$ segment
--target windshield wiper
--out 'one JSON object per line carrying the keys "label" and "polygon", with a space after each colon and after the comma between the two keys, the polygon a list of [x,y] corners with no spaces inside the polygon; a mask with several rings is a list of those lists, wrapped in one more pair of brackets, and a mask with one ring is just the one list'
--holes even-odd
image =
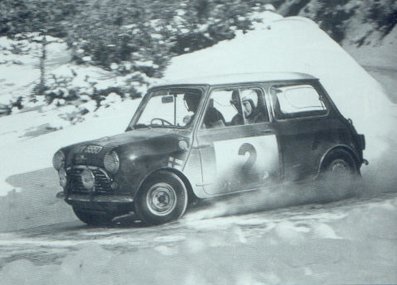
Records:
{"label": "windshield wiper", "polygon": [[135,125],[134,125],[132,129],[136,129],[147,128],[151,129],[152,127],[151,125],[141,124],[137,124]]}
{"label": "windshield wiper", "polygon": [[167,125],[158,125],[154,124],[149,126],[152,128],[171,128],[171,129],[175,128],[175,126]]}

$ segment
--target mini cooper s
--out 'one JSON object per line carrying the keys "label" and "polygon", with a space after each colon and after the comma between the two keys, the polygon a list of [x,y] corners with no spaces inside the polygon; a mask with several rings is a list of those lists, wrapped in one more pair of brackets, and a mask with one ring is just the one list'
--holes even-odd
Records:
{"label": "mini cooper s", "polygon": [[110,137],[106,137],[61,148],[53,157],[53,164],[59,175],[59,181],[64,190],[57,195],[73,207],[74,212],[81,221],[91,225],[106,224],[116,217],[134,213],[143,222],[150,225],[160,224],[175,220],[183,215],[191,202],[251,190],[258,190],[285,182],[316,180],[323,173],[346,173],[350,175],[359,175],[361,165],[367,161],[362,157],[365,146],[364,135],[358,134],[350,120],[343,117],[318,79],[308,74],[296,73],[264,73],[260,74],[243,74],[194,79],[158,85],[149,89],[132,118],[124,133]]}

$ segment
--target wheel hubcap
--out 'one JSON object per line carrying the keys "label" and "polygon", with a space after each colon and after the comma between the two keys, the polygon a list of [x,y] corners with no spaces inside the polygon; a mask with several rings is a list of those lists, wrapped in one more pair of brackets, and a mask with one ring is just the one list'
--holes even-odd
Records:
{"label": "wheel hubcap", "polygon": [[349,164],[345,161],[341,159],[336,159],[331,165],[330,169],[333,174],[338,174],[336,175],[345,174],[349,174],[351,171]]}
{"label": "wheel hubcap", "polygon": [[177,200],[176,192],[172,186],[166,183],[157,183],[150,188],[147,195],[146,200],[147,206],[150,212],[155,215],[160,216],[164,216],[169,214],[175,209]]}

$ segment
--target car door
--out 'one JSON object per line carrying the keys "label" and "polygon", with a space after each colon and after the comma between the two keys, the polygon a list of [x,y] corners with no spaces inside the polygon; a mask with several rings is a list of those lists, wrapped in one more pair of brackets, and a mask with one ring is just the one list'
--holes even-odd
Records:
{"label": "car door", "polygon": [[[236,87],[224,87],[211,90],[210,97],[202,120],[202,124],[197,134],[198,147],[200,152],[202,166],[203,184],[205,192],[209,195],[218,195],[254,189],[278,179],[280,171],[278,145],[274,129],[269,121],[268,111],[265,103],[263,90],[257,86],[240,86]],[[257,98],[255,107],[256,113],[255,118],[245,114],[242,102],[246,93],[253,93]],[[220,121],[213,124],[205,117],[209,115]]]}

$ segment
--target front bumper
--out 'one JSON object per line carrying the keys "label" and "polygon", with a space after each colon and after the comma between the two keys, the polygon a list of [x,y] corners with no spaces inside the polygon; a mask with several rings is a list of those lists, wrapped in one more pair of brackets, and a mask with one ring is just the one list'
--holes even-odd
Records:
{"label": "front bumper", "polygon": [[56,194],[57,199],[58,198],[63,199],[69,204],[73,204],[73,202],[79,202],[100,203],[105,203],[126,204],[133,203],[134,201],[133,197],[126,195],[93,195],[75,194],[71,194],[67,195],[62,191]]}

